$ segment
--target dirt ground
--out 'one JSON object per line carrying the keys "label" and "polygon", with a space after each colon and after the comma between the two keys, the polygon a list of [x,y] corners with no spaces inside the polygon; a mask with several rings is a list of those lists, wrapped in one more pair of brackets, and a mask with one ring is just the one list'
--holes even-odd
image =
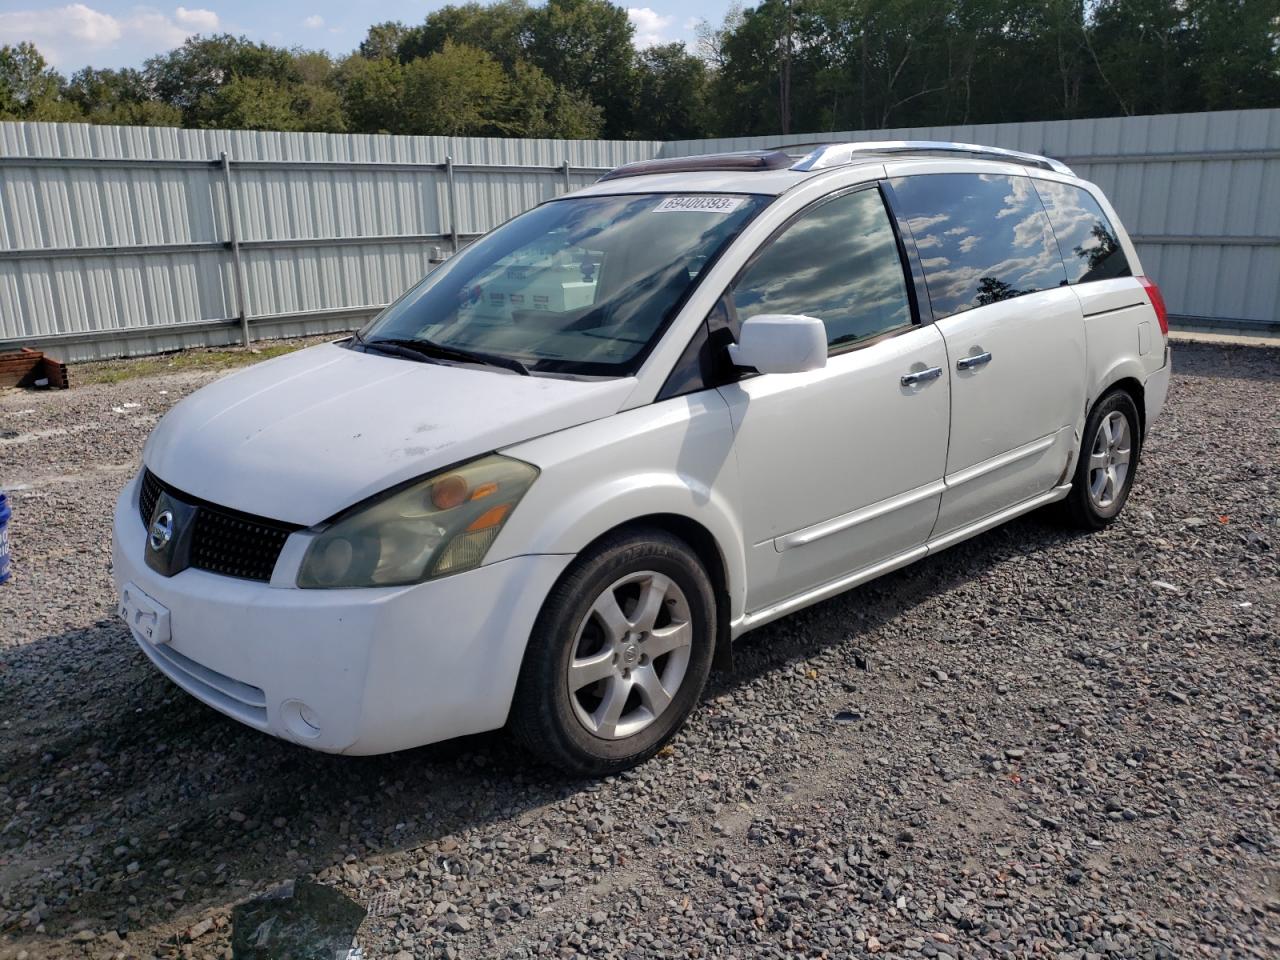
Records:
{"label": "dirt ground", "polygon": [[562,780],[526,760],[498,733],[376,759],[320,756],[245,728],[198,703],[158,675],[116,618],[108,568],[110,510],[156,420],[176,401],[241,361],[144,360],[73,368],[68,392],[0,391],[0,482],[12,496],[13,582],[0,587],[0,958],[231,956],[234,907],[295,880],[295,895],[374,906],[355,934],[365,957],[625,957],[1064,956],[1069,957],[1280,956],[1280,349],[1179,343],[1167,411],[1150,436],[1130,503],[1114,527],[1085,537],[1032,515],[744,637],[734,673],[716,675],[701,708],[671,748],[638,770],[599,783]]}

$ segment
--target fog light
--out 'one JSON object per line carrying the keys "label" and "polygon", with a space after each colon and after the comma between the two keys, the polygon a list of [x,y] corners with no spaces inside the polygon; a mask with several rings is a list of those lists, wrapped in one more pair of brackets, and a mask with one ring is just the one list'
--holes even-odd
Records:
{"label": "fog light", "polygon": [[321,734],[320,719],[314,710],[304,703],[298,700],[290,700],[281,705],[281,715],[284,725],[290,734],[296,738],[308,740],[314,739]]}

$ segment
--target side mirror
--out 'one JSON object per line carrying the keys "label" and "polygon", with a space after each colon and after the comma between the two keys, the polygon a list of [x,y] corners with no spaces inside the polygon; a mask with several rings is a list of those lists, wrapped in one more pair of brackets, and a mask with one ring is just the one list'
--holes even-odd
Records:
{"label": "side mirror", "polygon": [[826,329],[822,320],[808,316],[763,314],[747,318],[742,322],[737,343],[729,346],[730,359],[738,366],[751,367],[762,373],[796,373],[825,368],[828,350]]}

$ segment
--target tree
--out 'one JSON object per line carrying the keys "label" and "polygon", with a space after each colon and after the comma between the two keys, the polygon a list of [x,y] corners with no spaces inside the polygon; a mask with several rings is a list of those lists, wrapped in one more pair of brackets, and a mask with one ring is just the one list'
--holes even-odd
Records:
{"label": "tree", "polygon": [[760,7],[743,11],[735,27],[727,24],[718,49],[723,62],[715,74],[710,93],[712,112],[717,120],[717,134],[735,131],[741,136],[779,130],[777,91],[774,76],[779,28],[775,6],[767,0]]}
{"label": "tree", "polygon": [[182,113],[175,107],[157,100],[141,72],[130,67],[117,70],[86,67],[73,75],[66,89],[66,99],[76,104],[89,122],[104,124],[168,126],[181,126]]}
{"label": "tree", "polygon": [[430,13],[422,26],[411,29],[400,49],[400,57],[404,62],[441,51],[448,40],[488,52],[510,73],[518,60],[525,58],[531,11],[525,0],[498,0],[489,4],[470,2],[459,5],[448,5]]}
{"label": "tree", "polygon": [[1187,5],[1190,71],[1198,78],[1199,109],[1214,110],[1275,106],[1280,101],[1280,4],[1273,0],[1193,0]]}
{"label": "tree", "polygon": [[680,42],[652,47],[639,53],[634,136],[655,139],[691,139],[706,136],[709,128],[706,94],[708,69],[702,60],[688,52]]}
{"label": "tree", "polygon": [[604,136],[624,137],[631,128],[636,76],[634,68],[635,52],[632,42],[634,31],[625,9],[603,0],[548,0],[545,5],[534,10],[529,20],[528,57],[558,84],[588,97],[603,109],[605,121]]}
{"label": "tree", "polygon": [[1030,291],[1020,291],[1006,281],[993,276],[983,276],[980,280],[976,293],[976,305],[982,306],[1017,297]]}
{"label": "tree", "polygon": [[340,132],[346,129],[338,94],[333,89],[310,83],[279,83],[266,78],[236,76],[223,85],[204,102],[210,125],[222,129]]}
{"label": "tree", "polygon": [[695,25],[695,46],[696,54],[713,69],[722,69],[728,60],[724,48],[726,41],[741,26],[744,16],[744,10],[741,2],[732,2],[726,12],[720,27],[714,27],[704,18],[698,19]]}
{"label": "tree", "polygon": [[1177,6],[1164,0],[1099,0],[1093,11],[1093,21],[1085,37],[1098,82],[1098,98],[1106,112],[1130,115],[1169,112],[1187,98],[1190,77],[1186,69],[1188,57],[1185,23]]}
{"label": "tree", "polygon": [[539,68],[524,61],[517,61],[511,74],[504,124],[510,135],[523,137],[584,139],[598,136],[603,124],[602,110],[586,97],[558,86]]}
{"label": "tree", "polygon": [[701,22],[693,51],[671,44],[636,52],[626,9],[608,0],[495,0],[469,0],[435,9],[416,27],[392,20],[371,25],[358,50],[336,64],[324,53],[277,47],[226,34],[191,38],[176,49],[148,60],[142,69],[80,70],[67,83],[28,42],[0,47],[0,118],[297,130],[465,133],[541,137],[638,136],[664,138],[938,125],[1280,106],[1280,0],[758,0],[749,8],[733,5],[718,28]]}
{"label": "tree", "polygon": [[342,62],[336,70],[335,83],[349,130],[370,133],[395,133],[403,127],[402,106],[404,95],[404,68],[398,60],[386,57],[368,58],[358,55],[352,55]]}
{"label": "tree", "polygon": [[503,135],[507,128],[509,85],[502,67],[489,53],[447,40],[441,51],[411,62],[405,67],[402,110],[407,133],[455,136]]}
{"label": "tree", "polygon": [[372,60],[387,58],[398,59],[400,55],[400,48],[410,30],[406,25],[398,21],[386,21],[369,27],[365,40],[361,42],[358,50],[359,56]]}
{"label": "tree", "polygon": [[28,42],[20,42],[16,46],[6,45],[0,48],[0,119],[26,120],[69,121],[83,119],[77,105],[64,97],[65,79],[50,67],[34,45]]}
{"label": "tree", "polygon": [[216,126],[226,107],[225,97],[220,103],[216,96],[221,88],[236,78],[262,80],[259,88],[265,90],[272,84],[287,84],[295,79],[294,57],[286,50],[226,34],[209,37],[193,36],[171,52],[147,59],[144,69],[146,79],[158,98],[178,108],[182,112],[184,127]]}

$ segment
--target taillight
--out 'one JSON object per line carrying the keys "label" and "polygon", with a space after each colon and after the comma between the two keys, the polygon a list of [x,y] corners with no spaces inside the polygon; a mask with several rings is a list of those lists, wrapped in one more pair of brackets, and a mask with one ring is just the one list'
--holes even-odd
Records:
{"label": "taillight", "polygon": [[1138,276],[1137,279],[1146,291],[1156,314],[1159,325],[1163,335],[1167,337],[1169,332],[1168,313],[1165,302],[1158,286],[1154,281],[1145,276]]}

